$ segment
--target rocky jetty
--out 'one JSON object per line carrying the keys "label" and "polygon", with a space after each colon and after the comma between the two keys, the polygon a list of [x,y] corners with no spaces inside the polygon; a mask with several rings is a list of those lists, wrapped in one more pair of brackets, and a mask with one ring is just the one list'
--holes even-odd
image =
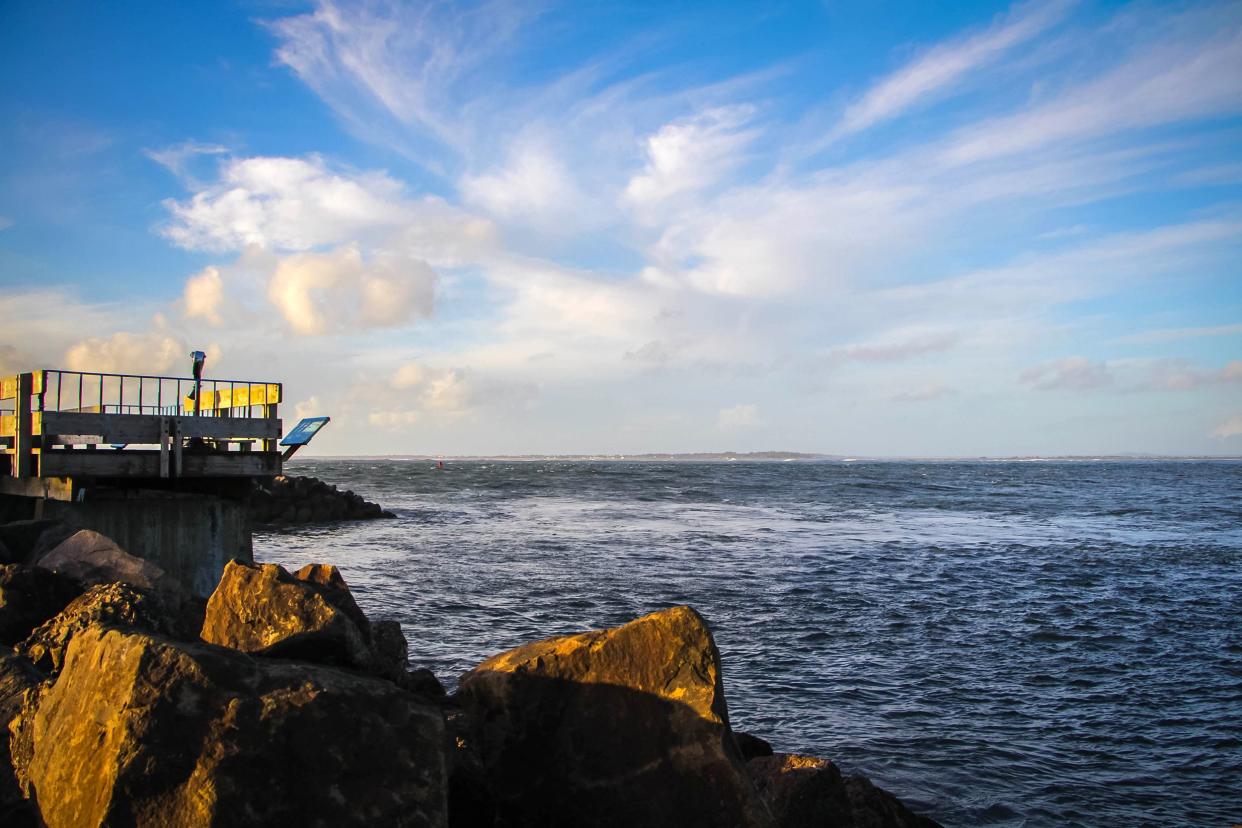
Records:
{"label": "rocky jetty", "polygon": [[[934,825],[861,777],[844,775],[828,760],[774,752],[764,739],[732,731],[718,651],[707,622],[689,606],[664,609],[615,628],[533,642],[493,656],[468,672],[450,697],[427,669],[409,669],[406,639],[396,622],[366,618],[337,567],[312,564],[293,573],[273,564],[230,563],[210,600],[194,602],[133,561],[115,560],[107,583],[95,556],[85,578],[18,562],[0,568],[0,626],[11,649],[0,656],[0,824],[61,826],[386,825],[486,828],[537,826],[727,826],[731,828],[927,828]],[[100,546],[90,537],[77,544],[91,552]]]}
{"label": "rocky jetty", "polygon": [[248,499],[248,508],[252,525],[259,527],[273,527],[322,522],[394,518],[395,514],[351,491],[341,491],[335,486],[310,476],[278,476],[271,480],[256,484]]}

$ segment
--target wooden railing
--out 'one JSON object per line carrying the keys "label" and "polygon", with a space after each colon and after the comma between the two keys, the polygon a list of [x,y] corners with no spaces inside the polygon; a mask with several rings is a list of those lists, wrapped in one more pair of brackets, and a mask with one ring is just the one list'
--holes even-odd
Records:
{"label": "wooden railing", "polygon": [[[229,469],[268,469],[270,462],[263,458],[237,458],[237,454],[250,454],[253,445],[259,442],[263,454],[277,454],[281,428],[277,412],[282,396],[281,383],[106,373],[45,369],[0,379],[0,476],[26,477],[73,473],[73,469],[110,469],[116,474],[172,476],[193,468],[203,475],[244,473]],[[68,452],[74,446],[94,449],[102,445],[121,449],[114,458],[82,456],[97,452]],[[186,447],[215,447],[215,458],[181,457]]]}

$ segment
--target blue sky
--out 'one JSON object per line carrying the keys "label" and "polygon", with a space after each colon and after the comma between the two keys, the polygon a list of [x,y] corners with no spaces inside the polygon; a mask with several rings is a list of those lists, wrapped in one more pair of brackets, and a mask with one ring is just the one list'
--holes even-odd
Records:
{"label": "blue sky", "polygon": [[0,372],[36,367],[184,373],[190,349],[206,349],[214,376],[285,381],[285,416],[327,413],[335,420],[314,445],[324,453],[592,453],[784,449],[848,454],[950,456],[1139,452],[1242,454],[1242,3],[1105,3],[1056,1],[1040,3],[469,3],[5,4],[0,10]]}

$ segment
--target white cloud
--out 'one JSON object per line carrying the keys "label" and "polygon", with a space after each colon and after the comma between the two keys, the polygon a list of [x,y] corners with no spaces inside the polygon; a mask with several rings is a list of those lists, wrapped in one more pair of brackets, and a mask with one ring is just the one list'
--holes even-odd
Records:
{"label": "white cloud", "polygon": [[0,216],[0,231],[5,230],[13,226],[13,221],[5,216]]}
{"label": "white cloud", "polygon": [[280,259],[268,287],[268,298],[280,312],[291,330],[299,335],[320,335],[334,331],[401,326],[418,317],[430,316],[433,304],[435,273],[425,262],[385,255],[366,261],[355,246],[347,246],[322,254],[297,254]]}
{"label": "white cloud", "polygon": [[1219,439],[1226,439],[1239,436],[1242,436],[1242,413],[1231,417],[1222,422],[1210,432],[1210,436]]}
{"label": "white cloud", "polygon": [[760,427],[762,423],[758,407],[753,404],[740,404],[729,408],[722,409],[718,412],[717,423],[718,428],[726,431],[751,429]]}
{"label": "white cloud", "polygon": [[1140,387],[1153,390],[1170,391],[1192,391],[1203,387],[1215,385],[1242,383],[1242,360],[1235,360],[1228,363],[1222,368],[1214,371],[1198,369],[1186,361],[1178,359],[1158,360],[1151,364],[1146,379],[1140,383]]}
{"label": "white cloud", "polygon": [[187,279],[183,296],[185,317],[201,317],[215,326],[223,323],[221,312],[224,301],[223,281],[218,268],[210,266]]}
{"label": "white cloud", "polygon": [[173,175],[187,184],[196,185],[197,180],[190,170],[191,161],[203,156],[214,156],[228,153],[228,148],[221,145],[204,143],[191,140],[157,150],[144,150],[147,157],[169,170]]}
{"label": "white cloud", "polygon": [[653,205],[686,192],[698,190],[715,184],[740,161],[740,152],[756,135],[757,131],[743,129],[753,116],[753,108],[748,106],[715,107],[689,118],[665,125],[645,140],[647,162],[643,171],[630,179],[625,190],[625,199],[639,207]]}
{"label": "white cloud", "polygon": [[1113,379],[1108,367],[1102,362],[1094,361],[1082,356],[1073,356],[1029,368],[1023,371],[1019,378],[1022,383],[1029,384],[1040,390],[1094,390],[1110,385]]}
{"label": "white cloud", "polygon": [[175,369],[182,369],[174,373],[181,374],[189,363],[189,349],[182,340],[162,331],[157,330],[149,332],[120,332],[106,338],[94,337],[83,340],[70,347],[64,355],[64,363],[67,370],[109,373],[167,374]]}
{"label": "white cloud", "polygon": [[393,388],[401,390],[411,389],[421,384],[428,373],[419,363],[410,362],[400,367],[391,377],[390,383]]}
{"label": "white cloud", "polygon": [[947,91],[970,75],[996,61],[1006,52],[1040,34],[1063,18],[1071,3],[1059,2],[1028,2],[1015,7],[1003,18],[981,33],[937,46],[872,87],[860,100],[848,107],[837,130],[838,135],[860,131],[897,116],[929,97]]}
{"label": "white cloud", "polygon": [[271,249],[299,251],[358,239],[359,234],[394,229],[414,222],[418,214],[414,204],[403,198],[403,185],[381,172],[347,176],[330,171],[322,158],[255,157],[231,160],[223,166],[219,181],[197,192],[188,202],[166,201],[165,205],[172,215],[172,222],[162,230],[175,244],[186,248],[221,252],[242,249],[250,245]]}
{"label": "white cloud", "polygon": [[1080,141],[1117,132],[1242,111],[1242,30],[1237,21],[1227,18],[1214,21],[1220,30],[1208,38],[1199,33],[1141,47],[1139,53],[1096,80],[1086,83],[1031,109],[962,129],[945,149],[941,160],[953,165],[973,163],[1008,155],[1034,151],[1058,142]]}
{"label": "white cloud", "polygon": [[576,226],[583,210],[584,197],[570,172],[548,147],[527,141],[515,148],[506,166],[488,174],[463,177],[459,185],[466,200],[491,214],[519,224],[534,224],[548,231],[567,226]]}

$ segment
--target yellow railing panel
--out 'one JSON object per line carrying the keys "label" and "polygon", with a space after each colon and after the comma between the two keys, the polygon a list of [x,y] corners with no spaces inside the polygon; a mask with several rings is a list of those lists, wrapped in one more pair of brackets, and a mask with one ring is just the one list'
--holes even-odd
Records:
{"label": "yellow railing panel", "polygon": [[[282,389],[281,383],[274,384],[255,384],[213,391],[205,388],[201,391],[200,411],[207,411],[263,405],[277,404],[281,403]],[[184,400],[185,409],[191,412],[194,408],[194,399],[187,395]]]}

